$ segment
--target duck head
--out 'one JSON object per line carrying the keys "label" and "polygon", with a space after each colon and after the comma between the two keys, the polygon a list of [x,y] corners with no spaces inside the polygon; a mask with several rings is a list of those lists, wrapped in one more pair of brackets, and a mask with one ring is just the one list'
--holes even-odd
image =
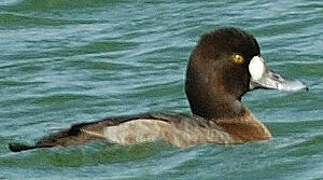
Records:
{"label": "duck head", "polygon": [[186,85],[185,89],[189,102],[193,114],[201,116],[207,119],[230,118],[240,116],[245,112],[245,108],[241,105],[241,97],[247,92],[256,89],[264,88],[265,89],[275,89],[283,91],[297,91],[303,89],[307,89],[306,85],[299,81],[284,77],[268,68],[261,54],[259,45],[253,36],[239,29],[233,28],[222,28],[203,35],[190,56],[186,74]]}

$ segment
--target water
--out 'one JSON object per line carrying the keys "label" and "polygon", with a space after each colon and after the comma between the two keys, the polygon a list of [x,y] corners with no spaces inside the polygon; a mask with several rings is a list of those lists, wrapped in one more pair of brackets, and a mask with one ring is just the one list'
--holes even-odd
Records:
{"label": "water", "polygon": [[[323,179],[323,95],[323,57],[322,53],[323,41],[323,1],[317,0],[272,1],[268,0],[230,1],[186,1],[82,0],[1,0],[0,8],[0,179],[178,179],[280,179],[285,180]],[[163,142],[143,144],[127,147],[96,142],[84,146],[36,150],[20,153],[10,153],[6,145],[11,142],[22,142],[31,143],[51,132],[68,127],[73,123],[93,121],[106,117],[160,111],[190,112],[183,90],[184,74],[189,54],[201,34],[222,26],[232,26],[239,27],[253,34],[261,45],[262,53],[270,67],[281,73],[301,80],[309,85],[310,92],[286,93],[261,90],[248,93],[242,101],[270,128],[275,138],[269,141],[226,146],[210,145],[201,145],[186,149],[177,149]]]}

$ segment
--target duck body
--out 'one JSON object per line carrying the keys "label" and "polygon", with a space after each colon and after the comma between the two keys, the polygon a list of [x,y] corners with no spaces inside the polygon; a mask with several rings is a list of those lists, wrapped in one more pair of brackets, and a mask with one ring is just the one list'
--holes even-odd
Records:
{"label": "duck body", "polygon": [[259,45],[253,36],[237,28],[223,28],[203,35],[193,51],[189,59],[186,76],[185,90],[193,115],[157,113],[125,117],[109,118],[94,122],[77,124],[68,129],[50,135],[42,139],[32,146],[20,144],[9,144],[10,150],[15,152],[39,148],[45,148],[57,146],[67,147],[67,146],[83,144],[89,141],[100,140],[127,145],[159,140],[163,140],[177,147],[188,147],[196,144],[205,143],[228,144],[238,144],[253,141],[266,140],[272,137],[270,132],[263,123],[256,118],[241,102],[242,96],[249,91],[260,88],[286,90],[297,90],[306,89],[305,85],[299,81],[287,79],[280,75],[268,69],[260,53]]}
{"label": "duck body", "polygon": [[15,152],[38,148],[47,148],[56,146],[60,146],[64,147],[83,144],[89,141],[98,140],[103,140],[112,143],[116,143],[124,145],[130,145],[140,143],[151,142],[159,140],[165,141],[177,147],[184,148],[194,145],[206,143],[227,144],[239,144],[251,141],[267,140],[271,138],[271,134],[264,124],[255,117],[250,111],[246,111],[246,113],[238,119],[219,119],[216,121],[207,120],[201,117],[181,114],[168,114],[164,113],[146,114],[130,117],[122,117],[107,119],[90,123],[84,123],[73,125],[70,129],[55,133],[39,141],[33,146],[29,146],[18,144],[11,144],[10,149]]}

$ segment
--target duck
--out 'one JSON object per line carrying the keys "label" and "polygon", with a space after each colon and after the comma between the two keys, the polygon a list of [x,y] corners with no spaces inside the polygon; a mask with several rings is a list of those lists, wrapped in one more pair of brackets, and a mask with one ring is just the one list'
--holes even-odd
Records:
{"label": "duck", "polygon": [[185,148],[199,144],[240,144],[252,141],[265,141],[272,138],[271,132],[242,102],[242,97],[248,92],[258,89],[275,89],[281,91],[293,91],[308,90],[307,86],[301,81],[285,77],[271,70],[266,64],[260,51],[260,47],[254,36],[241,29],[233,27],[226,27],[216,29],[210,32],[203,34],[189,56],[186,74],[185,91],[192,114],[176,113],[150,113],[121,117],[105,118],[99,121],[74,124],[69,128],[49,135],[41,139],[33,145],[14,143],[9,144],[9,150],[16,152],[40,148],[63,147],[79,145],[98,140],[125,145],[151,142],[161,140],[180,148]]}

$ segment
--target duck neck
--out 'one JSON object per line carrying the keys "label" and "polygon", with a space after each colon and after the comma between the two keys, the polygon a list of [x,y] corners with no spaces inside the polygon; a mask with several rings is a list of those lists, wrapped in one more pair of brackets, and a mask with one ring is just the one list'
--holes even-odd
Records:
{"label": "duck neck", "polygon": [[245,112],[246,110],[242,104],[240,100],[241,99],[236,99],[232,97],[227,95],[222,95],[224,96],[218,97],[216,96],[210,101],[206,105],[210,107],[209,111],[204,113],[206,114],[204,116],[208,119],[214,120],[223,119],[227,119],[225,118],[232,119],[239,119],[236,117],[241,117]]}
{"label": "duck neck", "polygon": [[195,90],[186,91],[191,109],[193,114],[197,115],[209,120],[213,120],[215,121],[219,119],[222,119],[239,117],[245,113],[246,111],[240,100],[240,98],[236,98],[226,93],[218,92],[216,93],[208,90],[207,92],[203,92],[203,89],[199,89],[195,91]]}

